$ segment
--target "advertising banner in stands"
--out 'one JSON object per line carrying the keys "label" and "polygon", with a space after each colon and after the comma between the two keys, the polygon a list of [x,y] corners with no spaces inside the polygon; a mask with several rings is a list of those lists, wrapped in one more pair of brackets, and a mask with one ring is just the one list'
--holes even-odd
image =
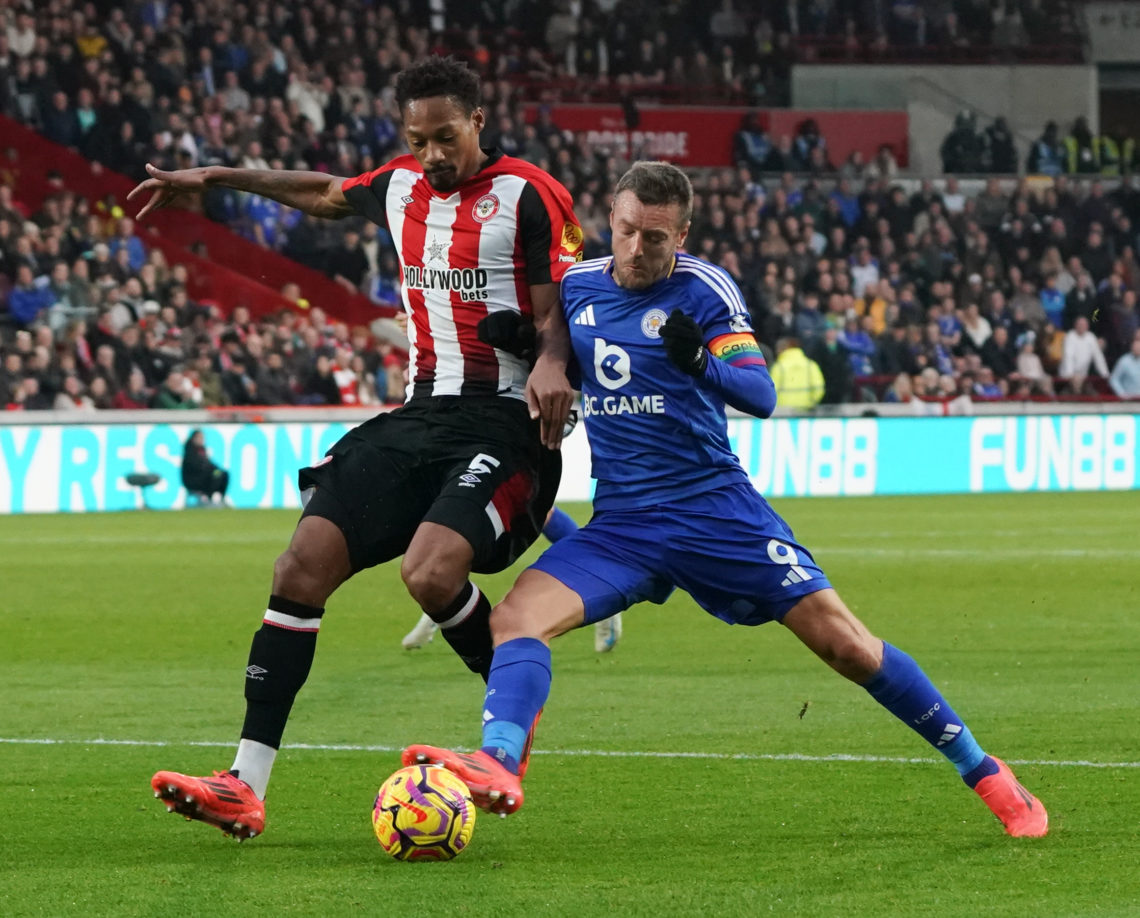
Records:
{"label": "advertising banner in stands", "polygon": [[[739,417],[728,422],[732,444],[757,489],[768,496],[832,496],[1140,489],[1140,414],[1083,414],[954,418],[785,418],[760,421]],[[193,427],[202,427],[211,459],[231,472],[229,496],[236,507],[299,508],[296,470],[320,457],[352,425],[337,422],[251,424],[0,425],[0,513],[85,512],[142,508],[171,509],[185,506],[187,496],[179,481],[183,444]],[[559,500],[588,500],[592,493],[587,439],[579,429],[564,444],[564,475]],[[161,479],[143,493],[126,482],[125,475],[149,471]]]}
{"label": "advertising banner in stands", "polygon": [[[901,166],[907,163],[908,116],[903,111],[835,111],[771,110],[730,107],[645,106],[637,108],[635,118],[629,118],[621,105],[558,104],[548,107],[554,124],[561,129],[586,134],[589,144],[603,148],[622,158],[663,159],[679,165],[701,167],[732,165],[733,138],[745,114],[755,113],[775,144],[783,134],[794,138],[801,124],[809,118],[816,121],[827,144],[832,163],[839,167],[856,148],[869,161],[884,143],[890,145]],[[539,106],[532,104],[525,107],[528,121],[534,121]]]}

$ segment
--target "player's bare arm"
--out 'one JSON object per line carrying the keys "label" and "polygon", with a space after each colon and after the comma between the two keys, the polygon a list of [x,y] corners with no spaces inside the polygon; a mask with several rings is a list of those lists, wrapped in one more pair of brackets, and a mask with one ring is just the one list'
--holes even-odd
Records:
{"label": "player's bare arm", "polygon": [[532,417],[541,418],[541,439],[549,449],[558,449],[561,444],[564,426],[576,396],[566,374],[570,351],[569,333],[561,306],[557,284],[530,285],[530,290],[536,330],[536,361],[527,381],[526,394]]}
{"label": "player's bare arm", "polygon": [[133,189],[127,196],[128,200],[150,192],[151,197],[136,216],[140,219],[155,210],[180,203],[203,193],[210,187],[224,187],[265,197],[315,216],[334,219],[343,218],[353,213],[342,192],[343,178],[310,171],[240,169],[216,166],[164,172],[148,162],[146,169],[149,177]]}

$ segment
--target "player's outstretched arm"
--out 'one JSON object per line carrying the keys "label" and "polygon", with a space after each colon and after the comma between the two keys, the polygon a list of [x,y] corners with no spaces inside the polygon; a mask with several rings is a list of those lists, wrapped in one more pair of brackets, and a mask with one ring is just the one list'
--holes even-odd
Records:
{"label": "player's outstretched arm", "polygon": [[[676,307],[660,331],[669,358],[679,369],[717,392],[726,403],[737,409],[761,418],[769,417],[776,406],[775,387],[753,338],[754,352],[736,340],[721,353],[716,353],[717,339],[706,343],[704,331],[696,321]],[[739,339],[743,333],[738,333],[728,337]]]}
{"label": "player's outstretched arm", "polygon": [[164,172],[148,162],[146,169],[149,177],[134,188],[127,196],[128,200],[150,193],[150,198],[136,216],[141,219],[150,212],[202,195],[209,187],[224,187],[269,198],[314,216],[337,219],[353,213],[341,189],[344,179],[317,172],[281,170],[238,169],[216,166]]}
{"label": "player's outstretched arm", "polygon": [[532,418],[541,418],[541,440],[549,449],[558,449],[561,444],[564,427],[576,395],[566,373],[570,352],[569,334],[559,296],[558,284],[546,284],[532,284],[530,288],[536,333],[536,362],[527,380],[526,395]]}

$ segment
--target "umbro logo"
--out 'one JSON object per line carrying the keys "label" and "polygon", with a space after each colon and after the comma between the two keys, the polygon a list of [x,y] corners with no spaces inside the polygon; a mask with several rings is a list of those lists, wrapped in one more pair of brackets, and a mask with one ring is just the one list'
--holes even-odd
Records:
{"label": "umbro logo", "polygon": [[584,326],[596,326],[594,314],[594,308],[593,304],[589,304],[584,311],[575,318],[573,324]]}
{"label": "umbro logo", "polygon": [[268,672],[268,670],[255,664],[248,664],[246,671],[246,677],[253,680],[264,681],[264,677]]}

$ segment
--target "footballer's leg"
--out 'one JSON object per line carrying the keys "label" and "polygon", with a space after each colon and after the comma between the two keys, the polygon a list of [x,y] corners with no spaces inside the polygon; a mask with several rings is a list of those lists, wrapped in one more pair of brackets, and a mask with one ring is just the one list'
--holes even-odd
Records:
{"label": "footballer's leg", "polygon": [[502,813],[514,812],[523,804],[519,768],[526,755],[528,734],[549,694],[551,682],[550,640],[583,624],[602,620],[643,599],[662,604],[674,587],[663,574],[665,547],[641,512],[596,514],[587,527],[552,546],[529,568],[522,573],[504,600],[495,607],[490,620],[495,647],[484,703],[481,750],[468,756],[437,747],[416,745],[404,749],[403,764],[439,762],[464,778],[478,806]]}
{"label": "footballer's leg", "polygon": [[460,527],[425,520],[418,527],[401,564],[401,576],[411,596],[438,628],[449,645],[469,669],[486,680],[493,651],[489,631],[490,603],[475,584],[469,579],[474,552],[470,539],[459,531]]}
{"label": "footballer's leg", "polygon": [[1004,762],[985,753],[969,729],[914,660],[904,652],[875,637],[845,605],[833,588],[828,588],[803,596],[781,620],[800,640],[837,672],[863,687],[879,703],[928,742],[952,763],[966,784],[974,790],[1001,821],[1007,833],[1014,836],[1044,836],[1048,829],[1048,815],[1040,801],[1022,787]]}
{"label": "footballer's leg", "polygon": [[416,745],[404,749],[403,764],[437,763],[457,773],[467,784],[478,807],[505,815],[522,807],[523,799],[519,770],[530,730],[548,696],[551,684],[550,639],[582,624],[584,612],[581,596],[542,570],[527,569],[491,615],[491,625],[496,647],[487,685],[484,706],[482,747],[474,754],[462,754],[440,747]]}
{"label": "footballer's leg", "polygon": [[[594,635],[595,651],[601,653],[608,652],[616,646],[622,635],[622,617],[620,612],[594,624]],[[564,511],[557,507],[553,507],[547,517],[542,533],[552,543],[578,531],[578,524]]]}
{"label": "footballer's leg", "polygon": [[167,809],[216,826],[240,839],[259,835],[264,829],[264,799],[270,775],[294,699],[307,678],[315,653],[316,640],[327,597],[353,573],[342,530],[330,520],[316,515],[303,517],[294,533],[289,547],[275,562],[272,593],[259,630],[254,635],[245,673],[246,714],[235,759],[229,771],[199,778],[165,770],[154,774],[151,784],[156,796],[167,801]]}
{"label": "footballer's leg", "polygon": [[524,407],[505,419],[498,404],[493,411],[484,408],[467,408],[451,422],[455,436],[447,464],[440,463],[438,489],[404,555],[401,571],[406,587],[467,667],[487,681],[494,651],[489,622],[492,605],[469,578],[470,572],[495,573],[507,569],[537,538],[551,506],[561,471],[560,456],[556,452],[540,450],[533,437],[535,430]]}

